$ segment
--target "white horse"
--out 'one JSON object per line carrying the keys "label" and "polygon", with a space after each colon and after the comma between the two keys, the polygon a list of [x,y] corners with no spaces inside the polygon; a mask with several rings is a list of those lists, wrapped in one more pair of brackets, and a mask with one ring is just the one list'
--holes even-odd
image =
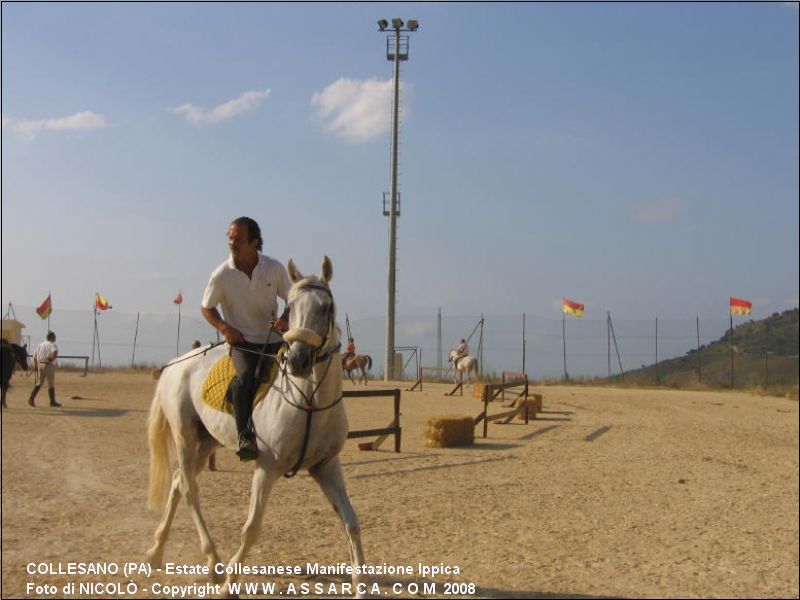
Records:
{"label": "white horse", "polygon": [[[300,468],[308,469],[341,519],[348,541],[352,566],[364,564],[359,522],[347,494],[338,454],[344,445],[348,431],[347,419],[342,403],[342,369],[335,362],[340,360],[339,330],[335,323],[335,304],[328,284],[332,277],[331,260],[325,256],[321,276],[303,277],[290,259],[287,270],[293,283],[288,295],[289,327],[283,338],[290,346],[275,382],[265,398],[254,407],[252,417],[259,451],[252,482],[249,512],[242,531],[241,543],[229,563],[230,567],[242,562],[259,533],[267,499],[273,485],[282,475],[291,476]],[[145,555],[154,568],[161,565],[166,540],[180,497],[185,496],[200,537],[201,547],[210,568],[212,581],[219,582],[222,578],[213,572],[219,558],[199,508],[199,491],[196,479],[212,452],[221,445],[234,449],[238,447],[237,429],[232,416],[205,405],[201,398],[202,386],[211,368],[229,350],[226,344],[200,353],[188,354],[165,367],[157,385],[149,416],[149,443],[151,457],[149,503],[155,509],[167,498],[163,517],[155,533],[155,544]],[[171,476],[169,455],[172,448],[177,458],[177,466]],[[225,584],[238,580],[238,569],[231,568]],[[353,589],[359,590],[359,580],[354,567]]]}
{"label": "white horse", "polygon": [[454,384],[455,383],[463,382],[463,377],[466,372],[469,384],[472,383],[471,377],[474,372],[477,380],[478,376],[478,363],[477,359],[469,355],[459,358],[456,350],[450,350],[448,359],[453,365]]}

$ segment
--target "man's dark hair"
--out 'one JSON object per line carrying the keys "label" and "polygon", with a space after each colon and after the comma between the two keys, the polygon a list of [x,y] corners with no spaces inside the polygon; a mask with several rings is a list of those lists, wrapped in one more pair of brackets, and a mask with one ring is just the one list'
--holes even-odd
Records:
{"label": "man's dark hair", "polygon": [[241,217],[234,220],[232,223],[241,226],[243,225],[247,227],[248,231],[248,241],[258,240],[257,250],[261,252],[263,245],[263,237],[262,239],[260,228],[257,222],[251,218],[247,217]]}
{"label": "man's dark hair", "polygon": [[54,341],[56,338],[56,336],[54,332],[52,331],[48,331],[46,338],[49,341]]}

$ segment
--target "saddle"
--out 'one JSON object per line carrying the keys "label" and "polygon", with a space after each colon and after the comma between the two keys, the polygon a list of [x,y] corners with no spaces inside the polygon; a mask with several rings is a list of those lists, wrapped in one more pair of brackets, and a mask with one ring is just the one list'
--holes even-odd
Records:
{"label": "saddle", "polygon": [[[232,359],[229,355],[223,355],[212,367],[203,384],[201,396],[203,403],[213,409],[233,415],[233,409],[228,392],[229,386],[236,377],[236,372]],[[288,348],[284,345],[278,352],[276,359],[272,361],[268,374],[259,381],[253,400],[253,408],[266,396],[275,380],[278,372],[280,359]]]}

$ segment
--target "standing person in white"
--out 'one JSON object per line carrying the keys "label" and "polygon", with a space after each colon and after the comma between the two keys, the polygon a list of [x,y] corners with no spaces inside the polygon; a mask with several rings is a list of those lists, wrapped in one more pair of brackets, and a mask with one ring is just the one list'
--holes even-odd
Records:
{"label": "standing person in white", "polygon": [[56,333],[49,331],[45,341],[38,346],[34,354],[34,363],[37,376],[36,384],[31,392],[28,402],[30,406],[35,406],[35,398],[45,380],[48,386],[48,391],[51,407],[59,407],[62,405],[55,400],[55,391],[54,387],[55,373],[55,365],[58,355],[58,348],[56,344]]}
{"label": "standing person in white", "polygon": [[[231,347],[231,356],[237,375],[229,388],[239,439],[238,455],[241,461],[254,460],[257,456],[257,446],[251,420],[253,397],[258,386],[257,375],[268,373],[273,359],[263,354],[275,355],[283,342],[281,332],[286,330],[286,310],[279,319],[277,297],[286,300],[291,284],[285,267],[278,261],[260,253],[263,246],[260,228],[254,219],[241,216],[230,224],[227,235],[230,257],[212,273],[202,299],[201,312],[208,322],[223,335],[225,340]],[[222,306],[222,317],[217,309],[218,304]]]}

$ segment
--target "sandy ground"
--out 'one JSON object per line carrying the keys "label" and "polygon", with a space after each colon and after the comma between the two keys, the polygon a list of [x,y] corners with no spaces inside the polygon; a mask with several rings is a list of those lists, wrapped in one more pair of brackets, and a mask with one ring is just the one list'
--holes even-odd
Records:
{"label": "sandy ground", "polygon": [[[430,449],[423,446],[423,427],[429,417],[451,414],[477,415],[481,404],[470,396],[446,398],[442,384],[425,384],[423,393],[404,391],[408,384],[402,386],[402,454],[393,453],[391,439],[377,452],[359,452],[356,439],[347,442],[342,457],[350,494],[361,521],[366,558],[370,564],[413,565],[415,575],[375,577],[383,597],[445,597],[447,591],[484,598],[641,597],[798,597],[798,402],[739,394],[570,387],[542,387],[545,411],[529,424],[489,425],[489,437],[468,448]],[[154,382],[147,373],[60,374],[56,384],[63,409],[29,408],[25,402],[31,382],[17,375],[2,418],[2,597],[61,597],[65,583],[128,582],[125,576],[27,574],[28,563],[67,567],[68,562],[98,562],[115,565],[142,560],[160,516],[145,509],[148,463],[145,423]],[[338,519],[307,474],[278,482],[271,496],[263,532],[247,562],[256,565],[336,564],[349,556]],[[203,510],[224,561],[235,551],[247,509],[251,467],[239,463],[233,453],[224,449],[217,457],[218,471],[200,475]],[[164,560],[193,565],[204,564],[191,518],[180,504]],[[346,399],[352,429],[383,427],[391,419],[391,399]],[[203,577],[161,574],[132,576],[137,593],[73,593],[70,597],[145,597],[157,593],[154,584],[203,584]],[[288,596],[292,585],[323,584],[323,597],[348,577],[244,577],[247,582],[275,581]],[[417,572],[420,566],[457,566],[461,573],[426,578]],[[29,590],[27,584],[58,586],[55,596],[43,588]],[[437,588],[423,593],[423,584],[434,582]],[[373,388],[395,387],[371,381]]]}

